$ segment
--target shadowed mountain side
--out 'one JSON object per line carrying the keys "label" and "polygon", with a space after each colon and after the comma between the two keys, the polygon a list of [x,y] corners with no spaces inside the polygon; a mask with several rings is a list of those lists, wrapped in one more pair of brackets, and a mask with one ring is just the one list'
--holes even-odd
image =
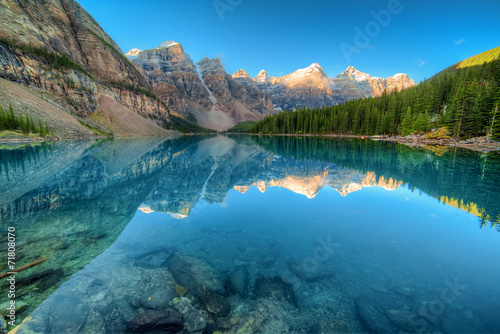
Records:
{"label": "shadowed mountain side", "polygon": [[81,157],[84,151],[91,146],[92,143],[88,141],[71,141],[57,144],[57,150],[54,145],[47,144],[43,144],[39,146],[29,146],[23,149],[13,150],[0,150],[0,182],[2,191],[0,193],[0,207],[6,205],[27,192],[40,186],[48,179]]}

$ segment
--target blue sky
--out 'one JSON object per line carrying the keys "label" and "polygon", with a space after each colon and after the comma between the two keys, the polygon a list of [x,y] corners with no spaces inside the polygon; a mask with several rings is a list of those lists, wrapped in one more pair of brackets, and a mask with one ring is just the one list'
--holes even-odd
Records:
{"label": "blue sky", "polygon": [[324,0],[295,1],[291,0],[148,0],[141,1],[120,0],[77,0],[97,21],[125,52],[132,48],[150,49],[167,40],[173,40],[180,43],[195,62],[205,57],[220,57],[228,73],[233,73],[243,67],[253,78],[263,68],[272,76],[287,74],[316,62],[320,64],[328,76],[333,77],[351,65],[373,76],[388,77],[400,72],[407,73],[417,82],[459,61],[500,45],[500,1],[494,0],[473,1],[385,0],[330,1]]}

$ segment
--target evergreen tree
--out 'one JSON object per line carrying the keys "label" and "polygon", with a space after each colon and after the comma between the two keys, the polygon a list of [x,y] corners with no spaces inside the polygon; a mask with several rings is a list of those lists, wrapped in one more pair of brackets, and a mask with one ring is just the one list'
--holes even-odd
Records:
{"label": "evergreen tree", "polygon": [[412,111],[410,106],[408,106],[403,121],[402,120],[400,131],[403,136],[407,136],[409,134],[413,132],[413,118]]}

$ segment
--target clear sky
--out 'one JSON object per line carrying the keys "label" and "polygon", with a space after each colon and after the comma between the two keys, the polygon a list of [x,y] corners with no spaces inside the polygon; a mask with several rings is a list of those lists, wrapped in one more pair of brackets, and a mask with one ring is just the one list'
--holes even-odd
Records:
{"label": "clear sky", "polygon": [[130,48],[150,49],[167,40],[173,40],[180,43],[195,62],[205,57],[220,57],[228,73],[232,74],[243,67],[253,78],[263,68],[272,76],[280,76],[308,66],[312,63],[319,63],[329,77],[335,76],[350,65],[373,76],[387,77],[399,73],[405,73],[418,82],[459,61],[500,45],[500,0],[453,1],[421,0],[364,0],[342,1],[312,0],[305,1],[285,0],[150,0],[137,1],[125,0],[76,0],[86,9],[126,53]]}

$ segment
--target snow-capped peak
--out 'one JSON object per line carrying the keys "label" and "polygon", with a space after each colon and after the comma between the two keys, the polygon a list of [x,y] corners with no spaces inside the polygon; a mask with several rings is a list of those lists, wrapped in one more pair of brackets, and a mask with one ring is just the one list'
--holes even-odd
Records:
{"label": "snow-capped peak", "polygon": [[297,70],[294,72],[285,76],[285,79],[289,79],[306,77],[314,75],[315,76],[319,75],[322,76],[326,77],[326,75],[323,70],[321,66],[317,63],[312,63],[309,67]]}
{"label": "snow-capped peak", "polygon": [[240,71],[235,72],[232,76],[234,78],[250,78],[250,77],[247,72],[243,69],[238,70]]}
{"label": "snow-capped peak", "polygon": [[397,73],[391,77],[395,78],[405,76],[407,76],[407,74],[403,73]]}
{"label": "snow-capped peak", "polygon": [[253,80],[256,82],[263,83],[267,83],[269,81],[269,77],[266,71],[262,69],[258,74]]}
{"label": "snow-capped peak", "polygon": [[323,71],[322,66],[321,68],[320,64],[316,63],[311,64],[308,68],[315,69]]}
{"label": "snow-capped peak", "polygon": [[131,49],[124,55],[127,56],[136,56],[143,50],[135,49]]}
{"label": "snow-capped peak", "polygon": [[176,45],[180,44],[174,41],[166,41],[162,43],[161,43],[159,47],[163,47],[168,48],[175,45]]}
{"label": "snow-capped peak", "polygon": [[354,80],[357,81],[365,81],[371,78],[371,76],[356,69],[351,65],[349,65],[347,69],[338,76],[341,77],[349,77]]}

